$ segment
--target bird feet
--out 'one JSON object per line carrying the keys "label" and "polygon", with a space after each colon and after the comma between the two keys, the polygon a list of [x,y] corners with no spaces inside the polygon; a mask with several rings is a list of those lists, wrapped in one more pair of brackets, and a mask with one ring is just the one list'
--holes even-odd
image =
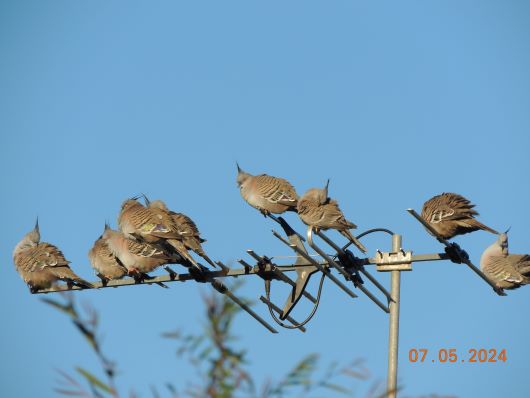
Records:
{"label": "bird feet", "polygon": [[101,280],[103,288],[104,287],[106,287],[110,279],[99,273],[97,275]]}
{"label": "bird feet", "polygon": [[458,264],[465,263],[469,260],[469,256],[465,250],[461,249],[459,245],[453,242],[448,245],[450,246],[446,246],[444,250],[449,257],[449,259],[453,262]]}
{"label": "bird feet", "polygon": [[271,214],[270,211],[266,210],[267,209],[260,208],[259,210],[264,217],[266,217]]}

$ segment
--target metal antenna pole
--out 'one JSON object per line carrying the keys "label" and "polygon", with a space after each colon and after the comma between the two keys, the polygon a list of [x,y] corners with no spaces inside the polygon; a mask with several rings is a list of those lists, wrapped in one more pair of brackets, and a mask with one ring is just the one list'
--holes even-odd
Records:
{"label": "metal antenna pole", "polygon": [[[390,315],[389,322],[389,340],[388,363],[387,392],[387,398],[396,398],[397,394],[397,379],[398,357],[399,322],[400,296],[400,284],[401,270],[393,270],[391,273],[391,295],[392,299],[389,304]],[[394,234],[392,237],[392,252],[396,253],[402,248],[402,237],[398,234]]]}

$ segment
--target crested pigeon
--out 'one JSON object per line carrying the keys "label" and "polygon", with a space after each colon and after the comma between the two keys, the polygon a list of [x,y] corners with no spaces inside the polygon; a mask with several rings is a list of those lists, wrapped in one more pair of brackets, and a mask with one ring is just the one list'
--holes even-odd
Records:
{"label": "crested pigeon", "polygon": [[501,233],[495,242],[486,249],[483,253],[480,260],[480,267],[484,274],[494,282],[497,287],[504,289],[515,289],[530,283],[530,255],[514,254],[509,254],[508,247],[508,238],[507,233]]}
{"label": "crested pigeon", "polygon": [[433,197],[424,203],[421,214],[421,216],[436,232],[442,239],[450,239],[456,236],[472,232],[480,229],[490,232],[494,234],[498,234],[498,232],[480,222],[474,218],[479,213],[473,209],[474,205],[466,198],[456,193],[443,193]]}
{"label": "crested pigeon", "polygon": [[292,211],[296,212],[298,197],[294,187],[285,179],[271,176],[264,174],[254,176],[244,171],[237,165],[238,174],[237,177],[237,183],[240,189],[241,195],[246,202],[253,207],[259,210],[263,215],[267,215],[271,213],[280,214],[286,211]]}
{"label": "crested pigeon", "polygon": [[17,244],[13,252],[13,257],[16,269],[28,286],[32,293],[52,287],[58,281],[65,281],[69,287],[74,285],[83,288],[93,288],[91,284],[78,276],[69,268],[69,262],[58,248],[50,243],[40,242],[40,234],[39,225],[37,219],[34,229],[24,236],[22,240]]}

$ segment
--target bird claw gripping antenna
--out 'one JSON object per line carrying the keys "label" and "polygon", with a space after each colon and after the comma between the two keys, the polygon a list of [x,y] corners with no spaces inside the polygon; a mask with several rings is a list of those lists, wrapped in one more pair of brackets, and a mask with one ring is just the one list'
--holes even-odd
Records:
{"label": "bird claw gripping antenna", "polygon": [[445,246],[445,252],[447,256],[446,258],[457,264],[464,263],[474,272],[487,283],[491,286],[494,291],[500,296],[507,296],[503,289],[498,287],[478,268],[470,261],[468,253],[462,249],[461,249],[459,245],[453,242],[449,242],[441,237],[414,209],[409,208],[407,211],[428,230],[429,233]]}

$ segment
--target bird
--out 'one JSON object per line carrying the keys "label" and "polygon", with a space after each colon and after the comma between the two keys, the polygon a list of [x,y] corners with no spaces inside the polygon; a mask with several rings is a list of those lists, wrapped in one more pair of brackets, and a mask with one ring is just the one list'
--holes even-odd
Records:
{"label": "bird", "polygon": [[495,242],[486,249],[483,253],[480,260],[480,268],[488,278],[494,282],[497,287],[504,289],[515,289],[525,285],[530,284],[530,255],[524,254],[509,254],[508,247],[508,238],[507,233],[501,233]]}
{"label": "bird", "polygon": [[[102,234],[95,242],[93,246],[88,253],[88,256],[93,269],[96,271],[96,275],[101,279],[103,285],[106,286],[108,281],[121,279],[128,274],[128,270],[112,252],[109,248],[105,239],[104,239]],[[105,230],[109,227],[105,224]]]}
{"label": "bird", "polygon": [[357,246],[361,252],[366,253],[367,248],[351,234],[350,229],[358,228],[355,224],[347,220],[340,209],[337,201],[328,197],[329,179],[324,188],[311,188],[299,199],[297,207],[299,216],[304,223],[318,230],[335,229]]}
{"label": "bird", "polygon": [[147,208],[136,200],[140,197],[135,197],[125,200],[122,204],[118,219],[119,229],[129,239],[141,240],[146,242],[153,243],[160,242],[165,239],[179,238],[181,234],[171,229],[171,225],[165,225],[159,216],[155,214],[152,210]]}
{"label": "bird", "polygon": [[436,232],[442,239],[450,239],[456,236],[479,230],[483,230],[498,235],[497,231],[483,224],[474,218],[480,213],[473,209],[474,205],[467,199],[461,195],[454,193],[443,193],[433,197],[425,202],[422,209],[421,216]]}
{"label": "bird", "polygon": [[279,214],[289,211],[296,212],[298,199],[298,196],[294,187],[285,179],[264,174],[254,176],[242,170],[236,162],[238,172],[236,181],[240,189],[241,197],[251,206],[257,209],[265,216],[272,213]]}
{"label": "bird", "polygon": [[173,246],[178,253],[189,261],[199,270],[203,270],[191,256],[187,250],[191,250],[200,256],[211,265],[215,267],[217,266],[206,254],[201,244],[206,241],[200,237],[200,233],[195,223],[191,218],[184,214],[171,211],[162,200],[157,200],[151,201],[143,194],[147,208],[153,211],[161,219],[163,223],[170,226],[180,234],[180,238],[176,239],[169,239],[167,242]]}
{"label": "bird", "polygon": [[39,224],[37,219],[34,229],[24,236],[20,242],[15,246],[13,253],[13,258],[16,269],[29,288],[31,293],[35,293],[40,290],[50,288],[59,281],[64,281],[70,288],[75,285],[81,288],[92,288],[93,285],[81,278],[72,271],[69,266],[69,262],[58,248],[50,243],[40,242],[40,233]]}
{"label": "bird", "polygon": [[147,242],[142,242],[127,238],[124,233],[112,229],[107,225],[102,236],[111,252],[127,270],[127,273],[134,278],[137,282],[141,282],[146,279],[153,279],[147,274],[162,265],[181,262],[182,259],[166,252],[163,248],[156,244]]}

